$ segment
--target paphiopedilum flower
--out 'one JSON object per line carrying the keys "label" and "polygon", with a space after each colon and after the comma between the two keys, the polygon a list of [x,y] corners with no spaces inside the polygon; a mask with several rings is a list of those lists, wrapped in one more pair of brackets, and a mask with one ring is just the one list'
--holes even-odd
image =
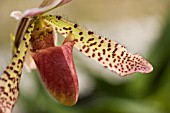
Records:
{"label": "paphiopedilum flower", "polygon": [[[57,15],[45,15],[45,13],[53,9],[70,1],[71,0],[44,0],[40,7],[27,10],[23,13],[16,11],[10,15],[20,20],[20,23],[17,30],[14,43],[14,54],[11,62],[4,72],[0,79],[0,111],[3,113],[10,113],[17,99],[19,92],[19,85],[24,59],[30,45],[31,47],[30,53],[35,62],[40,74],[42,80],[48,90],[57,100],[66,105],[73,105],[76,103],[78,96],[78,83],[77,76],[74,64],[72,53],[73,46],[90,58],[96,61],[105,67],[115,72],[121,76],[123,76],[137,72],[148,73],[152,71],[152,65],[144,59],[141,55],[137,54],[130,54],[125,47],[121,45],[116,42],[100,36],[95,35],[94,32],[83,29],[79,25],[72,23]],[[55,46],[55,40],[57,35],[56,31],[62,34],[65,40],[61,46]]]}

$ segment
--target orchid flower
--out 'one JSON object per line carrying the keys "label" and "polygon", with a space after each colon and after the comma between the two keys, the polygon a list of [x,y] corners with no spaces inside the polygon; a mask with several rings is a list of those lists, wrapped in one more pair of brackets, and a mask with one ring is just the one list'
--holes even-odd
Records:
{"label": "orchid flower", "polygon": [[[137,72],[146,73],[150,73],[153,69],[151,64],[144,59],[141,55],[137,54],[133,54],[129,53],[125,47],[114,41],[108,39],[101,36],[97,36],[94,32],[84,29],[77,24],[70,22],[58,15],[46,15],[45,13],[49,11],[70,1],[71,0],[44,0],[40,7],[27,10],[23,13],[19,11],[15,11],[11,13],[11,16],[16,18],[16,19],[20,20],[16,34],[14,38],[14,54],[11,63],[9,64],[0,78],[0,112],[5,113],[11,113],[12,109],[15,104],[19,94],[19,86],[22,69],[25,58],[27,51],[29,51],[39,71],[40,76],[44,84],[47,89],[53,96],[55,98],[63,104],[69,106],[73,105],[77,102],[78,96],[78,82],[76,70],[74,64],[72,53],[73,47],[75,47],[81,52],[90,58],[96,61],[106,68],[110,69],[110,70],[115,72],[121,76],[123,76]],[[57,37],[57,32],[62,34],[62,36],[66,38],[61,46],[55,46],[55,41]]]}

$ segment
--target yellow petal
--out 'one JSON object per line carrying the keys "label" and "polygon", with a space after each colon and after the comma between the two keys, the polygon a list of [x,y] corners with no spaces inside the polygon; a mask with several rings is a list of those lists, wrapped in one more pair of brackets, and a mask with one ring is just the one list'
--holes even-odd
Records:
{"label": "yellow petal", "polygon": [[29,41],[31,37],[31,32],[33,29],[33,25],[27,32],[24,38],[24,39],[19,46],[19,47],[16,51],[16,52],[13,57],[11,62],[7,67],[0,78],[0,111],[3,113],[11,113],[11,111],[13,107],[17,100],[19,93],[19,87],[20,79],[22,71],[23,64],[27,50],[29,45]]}
{"label": "yellow petal", "polygon": [[134,54],[134,55],[128,52],[126,48],[122,45],[114,41],[109,40],[108,38],[103,38],[105,37],[98,36],[91,31],[84,29],[76,24],[70,22],[64,19],[60,16],[54,16],[50,15],[48,16],[44,16],[41,18],[48,23],[56,27],[56,30],[60,33],[65,37],[69,34],[73,34],[72,35],[75,39],[75,46],[79,51],[83,53],[87,56],[96,61],[102,65],[106,68],[110,69],[110,70],[115,72],[120,75],[123,76],[137,72],[146,73],[150,73],[153,69],[152,65],[147,61],[140,55],[138,54]]}

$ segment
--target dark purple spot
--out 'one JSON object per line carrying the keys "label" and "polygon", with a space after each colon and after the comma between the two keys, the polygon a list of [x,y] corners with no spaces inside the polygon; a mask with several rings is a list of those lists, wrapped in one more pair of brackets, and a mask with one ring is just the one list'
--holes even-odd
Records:
{"label": "dark purple spot", "polygon": [[74,28],[77,28],[79,26],[76,24],[74,24]]}
{"label": "dark purple spot", "polygon": [[90,35],[94,34],[94,32],[90,31],[88,31],[89,36]]}

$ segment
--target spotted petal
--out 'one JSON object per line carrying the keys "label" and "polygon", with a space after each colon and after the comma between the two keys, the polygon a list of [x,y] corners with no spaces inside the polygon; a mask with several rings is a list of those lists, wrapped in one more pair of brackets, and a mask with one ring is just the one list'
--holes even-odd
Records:
{"label": "spotted petal", "polygon": [[135,72],[148,73],[152,71],[153,69],[151,64],[144,59],[141,55],[137,54],[132,55],[134,54],[129,53],[125,47],[114,41],[109,40],[109,39],[98,36],[91,31],[86,30],[82,28],[76,24],[69,22],[61,17],[62,16],[55,16],[49,15],[51,16],[44,16],[41,18],[48,23],[51,24],[57,28],[55,29],[65,37],[69,34],[70,34],[70,32],[75,39],[75,46],[79,51],[83,53],[89,57],[93,59],[105,67],[113,71],[122,76],[124,76],[128,74],[131,74]]}
{"label": "spotted petal", "polygon": [[19,48],[17,49],[11,62],[7,67],[5,71],[3,73],[1,77],[0,75],[0,113],[11,113],[11,111],[13,107],[17,100],[19,93],[19,87],[20,79],[22,71],[23,64],[25,57],[25,55],[27,51],[29,44],[29,39],[31,38],[30,34],[33,29],[32,30],[32,26],[31,28],[29,28],[27,33],[26,34],[24,39],[19,46]]}

